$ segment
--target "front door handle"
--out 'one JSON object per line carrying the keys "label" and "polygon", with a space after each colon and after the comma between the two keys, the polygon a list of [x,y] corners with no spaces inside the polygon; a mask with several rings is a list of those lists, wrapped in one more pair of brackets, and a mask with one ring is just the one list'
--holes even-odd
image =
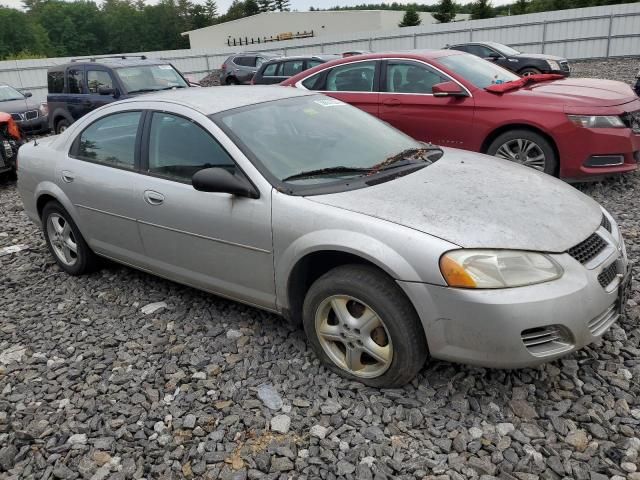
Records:
{"label": "front door handle", "polygon": [[383,101],[383,104],[390,107],[397,106],[401,105],[401,101],[399,99],[393,98],[391,99],[387,99]]}
{"label": "front door handle", "polygon": [[61,173],[61,177],[62,179],[65,183],[69,183],[73,182],[75,178],[72,172],[65,170],[64,169]]}
{"label": "front door handle", "polygon": [[151,205],[156,206],[156,205],[160,205],[164,202],[165,198],[164,195],[152,190],[146,190],[143,195],[146,202]]}

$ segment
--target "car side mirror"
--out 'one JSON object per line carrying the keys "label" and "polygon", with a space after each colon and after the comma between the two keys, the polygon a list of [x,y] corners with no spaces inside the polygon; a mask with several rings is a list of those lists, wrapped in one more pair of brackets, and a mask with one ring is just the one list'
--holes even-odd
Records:
{"label": "car side mirror", "polygon": [[238,196],[250,198],[259,198],[259,194],[247,179],[239,175],[234,175],[224,168],[218,167],[212,167],[200,170],[193,175],[192,182],[194,189],[205,192],[226,193]]}
{"label": "car side mirror", "polygon": [[494,53],[490,53],[485,59],[494,62],[501,58],[501,57],[498,53],[492,52]]}
{"label": "car side mirror", "polygon": [[23,92],[23,96],[26,98],[28,98],[32,97],[33,94],[30,92]]}
{"label": "car side mirror", "polygon": [[99,87],[98,90],[98,94],[106,96],[111,95],[115,97],[116,93],[116,89],[107,87]]}
{"label": "car side mirror", "polygon": [[465,97],[469,95],[460,87],[460,85],[453,81],[448,81],[433,85],[432,92],[435,97],[446,97],[450,96],[455,97]]}

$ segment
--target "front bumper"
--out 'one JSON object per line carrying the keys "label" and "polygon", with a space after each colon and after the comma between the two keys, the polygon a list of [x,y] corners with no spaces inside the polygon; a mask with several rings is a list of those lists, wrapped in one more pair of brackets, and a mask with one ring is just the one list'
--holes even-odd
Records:
{"label": "front bumper", "polygon": [[524,287],[495,290],[481,290],[459,289],[419,283],[398,282],[413,303],[423,323],[430,353],[434,358],[493,368],[518,368],[534,366],[560,357],[596,341],[620,317],[616,306],[622,281],[619,274],[605,287],[601,286],[598,276],[613,265],[620,275],[629,268],[624,247],[618,248],[618,242],[609,234],[609,246],[598,260],[598,265],[583,265],[568,254],[552,255],[564,269],[564,275],[556,281]]}
{"label": "front bumper", "polygon": [[29,133],[35,134],[36,133],[44,133],[49,131],[49,126],[48,115],[41,115],[36,118],[31,120],[25,120],[16,122],[23,131]]}

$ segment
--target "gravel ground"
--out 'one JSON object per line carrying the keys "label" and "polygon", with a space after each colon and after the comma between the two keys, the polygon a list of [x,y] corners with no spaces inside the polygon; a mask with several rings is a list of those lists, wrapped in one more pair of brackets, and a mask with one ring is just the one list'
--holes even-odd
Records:
{"label": "gravel ground", "polygon": [[[432,479],[499,478],[512,479],[639,480],[640,422],[640,284],[635,279],[626,319],[613,327],[600,343],[540,368],[510,371],[473,368],[442,362],[430,362],[413,383],[400,390],[376,390],[343,379],[322,368],[305,343],[303,332],[272,315],[113,264],[92,275],[78,278],[63,275],[48,253],[41,232],[26,219],[13,182],[0,180],[0,247],[24,244],[28,249],[0,257],[0,478],[5,479],[148,479],[201,478],[206,479],[285,478]],[[636,205],[640,189],[640,173],[579,188],[609,209],[619,219],[631,259],[640,260],[640,215]]]}

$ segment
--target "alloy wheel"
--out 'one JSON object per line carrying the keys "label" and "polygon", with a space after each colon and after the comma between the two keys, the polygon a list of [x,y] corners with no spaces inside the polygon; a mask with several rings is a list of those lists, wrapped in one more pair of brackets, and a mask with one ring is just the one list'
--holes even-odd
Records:
{"label": "alloy wheel", "polygon": [[54,213],[47,218],[48,225],[47,232],[49,241],[56,256],[63,264],[70,267],[76,264],[78,260],[78,245],[70,225],[68,221],[61,215]]}
{"label": "alloy wheel", "polygon": [[530,140],[521,138],[517,138],[508,141],[501,145],[496,152],[495,156],[503,159],[513,161],[522,165],[530,167],[540,171],[545,171],[546,163],[546,156],[544,152],[538,144]]}
{"label": "alloy wheel", "polygon": [[353,375],[362,378],[374,378],[383,374],[390,366],[393,359],[393,347],[390,335],[381,317],[370,307],[356,298],[346,295],[335,295],[327,298],[317,307],[315,318],[315,324],[316,334],[320,344],[333,363]]}

